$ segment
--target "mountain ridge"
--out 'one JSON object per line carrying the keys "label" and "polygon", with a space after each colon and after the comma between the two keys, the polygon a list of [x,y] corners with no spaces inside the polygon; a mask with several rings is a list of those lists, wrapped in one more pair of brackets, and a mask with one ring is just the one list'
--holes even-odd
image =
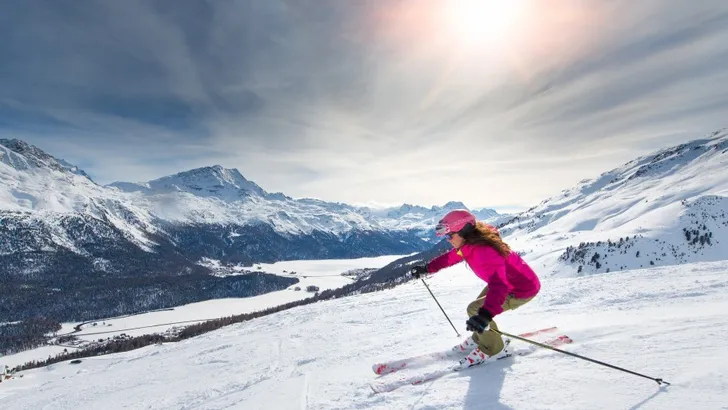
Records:
{"label": "mountain ridge", "polygon": [[85,177],[90,181],[92,181],[91,177],[84,171],[78,167],[62,159],[57,158],[34,146],[22,140],[16,139],[4,139],[0,138],[0,162],[19,170],[26,171],[35,168],[47,168],[63,172],[68,172]]}
{"label": "mountain ridge", "polygon": [[[547,199],[499,226],[503,235],[522,245],[536,262],[551,267],[557,254],[560,262],[553,272],[582,274],[697,261],[710,261],[724,259],[717,250],[728,241],[728,232],[725,228],[723,207],[728,206],[728,134],[728,129],[724,128],[700,138],[639,157],[592,179],[583,180],[575,186]],[[549,253],[539,249],[538,242],[549,242],[557,244]],[[695,237],[702,238],[701,249],[696,249]],[[684,236],[685,231],[691,232],[690,239]],[[605,255],[613,261],[605,261]]]}

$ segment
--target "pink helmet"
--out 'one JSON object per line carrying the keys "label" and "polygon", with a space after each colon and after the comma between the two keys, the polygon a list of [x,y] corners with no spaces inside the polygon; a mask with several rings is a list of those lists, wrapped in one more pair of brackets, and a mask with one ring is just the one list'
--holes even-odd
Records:
{"label": "pink helmet", "polygon": [[468,211],[463,209],[457,209],[459,210],[454,210],[446,214],[438,223],[435,228],[436,236],[443,236],[454,233],[458,233],[469,224],[471,225],[471,229],[476,225],[476,219],[474,215]]}

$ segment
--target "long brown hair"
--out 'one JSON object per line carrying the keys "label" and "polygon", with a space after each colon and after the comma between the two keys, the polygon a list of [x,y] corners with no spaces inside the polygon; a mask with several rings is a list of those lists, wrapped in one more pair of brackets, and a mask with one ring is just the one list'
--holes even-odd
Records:
{"label": "long brown hair", "polygon": [[482,221],[478,221],[474,229],[463,236],[465,243],[470,244],[486,245],[493,248],[504,257],[508,257],[511,252],[511,248],[502,239],[497,229],[494,227]]}

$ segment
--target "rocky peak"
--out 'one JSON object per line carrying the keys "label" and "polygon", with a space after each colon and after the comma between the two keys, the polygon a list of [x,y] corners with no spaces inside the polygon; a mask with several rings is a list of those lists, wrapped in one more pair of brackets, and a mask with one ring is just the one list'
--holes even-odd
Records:
{"label": "rocky peak", "polygon": [[25,171],[35,168],[42,168],[75,174],[91,179],[82,169],[62,159],[59,159],[48,154],[42,150],[24,141],[16,139],[0,139],[0,161],[18,170]]}

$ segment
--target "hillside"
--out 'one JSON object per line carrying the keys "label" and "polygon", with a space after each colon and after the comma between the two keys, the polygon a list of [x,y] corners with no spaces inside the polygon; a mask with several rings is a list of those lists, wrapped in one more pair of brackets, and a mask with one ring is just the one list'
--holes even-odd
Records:
{"label": "hillside", "polygon": [[676,264],[688,262],[724,260],[728,240],[728,129],[723,129],[703,138],[640,157],[616,169],[603,173],[597,179],[583,181],[575,187],[544,201],[500,226],[502,232],[520,250],[541,266],[554,266],[553,272],[564,274],[580,274]]}

